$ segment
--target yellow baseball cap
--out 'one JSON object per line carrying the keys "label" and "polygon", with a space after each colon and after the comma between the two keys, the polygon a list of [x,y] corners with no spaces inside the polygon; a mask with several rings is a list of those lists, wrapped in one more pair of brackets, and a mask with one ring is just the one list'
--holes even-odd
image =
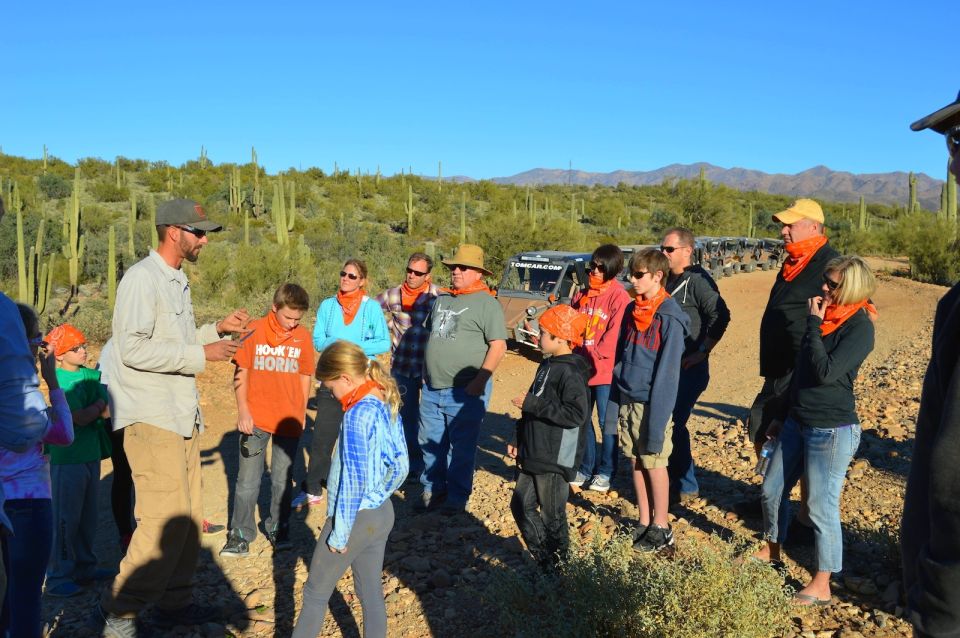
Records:
{"label": "yellow baseball cap", "polygon": [[808,219],[824,224],[824,215],[821,207],[815,200],[802,198],[797,200],[788,208],[773,215],[772,217],[774,221],[784,224],[792,224],[802,219]]}

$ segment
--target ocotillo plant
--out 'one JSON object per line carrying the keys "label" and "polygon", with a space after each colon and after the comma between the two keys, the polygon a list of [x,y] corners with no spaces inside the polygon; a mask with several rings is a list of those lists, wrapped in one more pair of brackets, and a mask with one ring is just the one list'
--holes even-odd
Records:
{"label": "ocotillo plant", "polygon": [[461,245],[466,243],[466,196],[465,191],[461,191],[461,200],[460,223],[460,243]]}
{"label": "ocotillo plant", "polygon": [[861,194],[859,201],[859,219],[858,226],[859,230],[863,231],[867,229],[867,213],[865,201],[864,197]]}
{"label": "ocotillo plant", "polygon": [[912,213],[919,211],[919,207],[917,199],[917,178],[913,172],[910,172],[908,177],[909,189],[909,197],[908,212]]}
{"label": "ocotillo plant", "polygon": [[408,185],[408,190],[407,201],[404,205],[405,212],[407,217],[407,234],[412,233],[413,227],[414,211],[413,200],[412,185]]}
{"label": "ocotillo plant", "polygon": [[116,287],[117,283],[116,276],[117,272],[116,259],[116,231],[115,226],[110,225],[108,239],[108,265],[107,280],[108,303],[110,308],[113,308],[116,296]]}

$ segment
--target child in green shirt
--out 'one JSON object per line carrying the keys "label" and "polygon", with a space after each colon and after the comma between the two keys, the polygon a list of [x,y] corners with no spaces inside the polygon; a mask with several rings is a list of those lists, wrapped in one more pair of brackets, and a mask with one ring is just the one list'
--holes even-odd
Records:
{"label": "child in green shirt", "polygon": [[62,597],[72,596],[81,593],[81,585],[110,578],[114,572],[107,570],[98,570],[94,547],[98,510],[98,490],[100,479],[100,461],[111,455],[111,444],[105,421],[109,416],[108,399],[105,388],[100,382],[100,371],[84,367],[87,360],[86,339],[82,332],[70,324],[62,324],[45,336],[57,359],[57,377],[72,412],[75,430],[74,443],[65,447],[50,447],[54,534],[53,548],[48,569],[45,591],[47,595]]}

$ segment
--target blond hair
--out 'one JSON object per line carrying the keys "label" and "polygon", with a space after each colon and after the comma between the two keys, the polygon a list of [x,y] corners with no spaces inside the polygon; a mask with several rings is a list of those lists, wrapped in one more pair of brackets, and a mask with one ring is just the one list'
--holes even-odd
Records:
{"label": "blond hair", "polygon": [[876,279],[870,268],[862,258],[856,255],[845,255],[833,259],[827,263],[824,272],[825,277],[828,273],[836,273],[839,277],[839,286],[830,294],[837,305],[847,305],[857,303],[870,298],[875,292],[877,285]]}
{"label": "blond hair", "polygon": [[399,409],[401,400],[399,390],[395,381],[383,366],[377,360],[368,358],[361,348],[353,342],[338,339],[322,351],[316,367],[316,378],[322,381],[335,379],[344,374],[357,378],[370,378],[383,388],[385,402],[389,408],[392,419],[396,419]]}

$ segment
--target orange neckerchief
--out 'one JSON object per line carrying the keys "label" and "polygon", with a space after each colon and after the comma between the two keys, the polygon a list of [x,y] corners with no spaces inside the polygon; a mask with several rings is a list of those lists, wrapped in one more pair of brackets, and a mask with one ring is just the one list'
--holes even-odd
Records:
{"label": "orange neckerchief", "polygon": [[826,308],[823,321],[821,325],[821,333],[823,337],[834,332],[846,321],[862,308],[866,309],[872,321],[879,315],[876,308],[868,299],[857,303],[839,306],[837,305],[831,305]]}
{"label": "orange neckerchief", "polygon": [[418,288],[414,289],[409,287],[405,280],[401,286],[401,309],[406,312],[409,312],[420,295],[427,291],[429,287],[429,281],[425,280],[423,284]]}
{"label": "orange neckerchief", "polygon": [[267,314],[267,328],[265,331],[267,344],[274,348],[292,336],[292,331],[284,330],[280,325],[276,317],[276,313],[272,311]]}
{"label": "orange neckerchief", "polygon": [[664,300],[671,296],[662,286],[653,298],[645,300],[640,296],[637,296],[635,300],[635,307],[632,314],[636,327],[639,332],[643,332],[649,328],[652,322],[655,313]]}
{"label": "orange neckerchief", "polygon": [[485,282],[481,279],[471,285],[461,289],[443,288],[442,290],[454,296],[470,294],[477,292],[485,292],[492,296],[496,295],[489,288]]}
{"label": "orange neckerchief", "polygon": [[800,274],[807,265],[817,251],[827,243],[827,236],[819,235],[802,241],[785,244],[785,249],[789,255],[788,259],[784,263],[781,271],[785,281],[791,281]]}
{"label": "orange neckerchief", "polygon": [[596,275],[591,272],[588,277],[589,279],[589,288],[587,291],[587,298],[593,298],[602,295],[610,286],[614,282],[614,278],[607,281],[603,281],[603,275]]}
{"label": "orange neckerchief", "polygon": [[347,396],[339,399],[344,412],[348,410],[375,389],[384,389],[377,382],[369,378],[366,382],[358,386]]}
{"label": "orange neckerchief", "polygon": [[336,297],[341,306],[345,325],[349,325],[354,319],[359,308],[364,295],[363,288],[358,288],[351,293],[344,293],[338,290]]}

